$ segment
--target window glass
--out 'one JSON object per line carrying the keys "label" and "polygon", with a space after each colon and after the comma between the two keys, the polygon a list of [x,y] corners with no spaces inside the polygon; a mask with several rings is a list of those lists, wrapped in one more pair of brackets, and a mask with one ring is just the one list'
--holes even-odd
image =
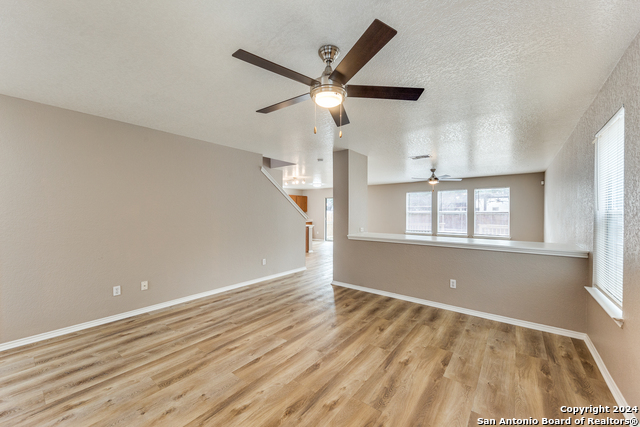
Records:
{"label": "window glass", "polygon": [[412,192],[406,194],[406,232],[428,233],[432,232],[432,192]]}
{"label": "window glass", "polygon": [[438,233],[449,234],[467,234],[467,190],[456,190],[452,191],[438,191]]}
{"label": "window glass", "polygon": [[474,235],[483,236],[491,236],[510,237],[510,188],[493,188],[491,189],[475,189]]}

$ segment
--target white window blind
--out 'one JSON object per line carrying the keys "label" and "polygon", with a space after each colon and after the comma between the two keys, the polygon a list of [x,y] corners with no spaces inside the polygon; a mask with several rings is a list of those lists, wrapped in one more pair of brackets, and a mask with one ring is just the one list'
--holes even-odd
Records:
{"label": "white window blind", "polygon": [[427,233],[432,233],[432,192],[410,192],[406,194],[406,232]]}
{"label": "white window blind", "polygon": [[596,194],[595,218],[594,277],[595,285],[621,307],[623,298],[623,245],[624,223],[624,109],[621,109],[603,128],[596,136],[595,188]]}

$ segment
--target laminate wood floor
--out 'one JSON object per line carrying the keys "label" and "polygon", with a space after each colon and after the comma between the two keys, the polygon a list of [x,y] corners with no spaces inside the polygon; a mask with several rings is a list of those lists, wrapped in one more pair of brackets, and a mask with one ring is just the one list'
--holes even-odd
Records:
{"label": "laminate wood floor", "polygon": [[308,270],[288,277],[232,291],[0,353],[0,426],[441,426],[477,426],[477,418],[567,418],[559,406],[615,405],[613,398],[583,341],[330,285],[332,276],[332,243],[322,243],[307,259]]}

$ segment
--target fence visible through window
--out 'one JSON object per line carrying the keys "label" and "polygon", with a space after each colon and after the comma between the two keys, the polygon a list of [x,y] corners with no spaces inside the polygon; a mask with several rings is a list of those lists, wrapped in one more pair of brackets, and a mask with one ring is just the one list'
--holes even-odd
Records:
{"label": "fence visible through window", "polygon": [[438,233],[449,234],[467,234],[467,190],[453,190],[449,191],[438,191]]}
{"label": "fence visible through window", "polygon": [[474,235],[481,236],[510,237],[510,188],[492,188],[490,189],[475,189],[474,194],[475,205],[474,218]]}
{"label": "fence visible through window", "polygon": [[423,233],[431,233],[432,229],[432,192],[410,192],[406,194],[406,232]]}

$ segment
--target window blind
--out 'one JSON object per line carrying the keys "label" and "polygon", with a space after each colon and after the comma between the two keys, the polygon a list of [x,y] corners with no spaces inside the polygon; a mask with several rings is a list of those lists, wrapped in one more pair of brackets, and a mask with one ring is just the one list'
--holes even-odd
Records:
{"label": "window blind", "polygon": [[621,307],[623,298],[623,254],[624,232],[624,109],[621,109],[596,136],[596,162],[595,177],[596,203],[595,216],[594,279],[595,285]]}

